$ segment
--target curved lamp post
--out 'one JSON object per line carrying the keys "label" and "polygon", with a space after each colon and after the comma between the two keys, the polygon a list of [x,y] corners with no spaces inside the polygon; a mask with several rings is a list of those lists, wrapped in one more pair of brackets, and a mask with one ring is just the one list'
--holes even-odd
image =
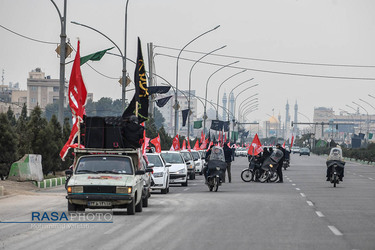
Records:
{"label": "curved lamp post", "polygon": [[196,61],[195,61],[190,70],[189,75],[189,82],[188,97],[189,95],[188,102],[188,111],[189,109],[188,118],[188,130],[187,137],[190,137],[190,117],[191,103],[190,105],[191,97],[190,99],[191,93],[191,77],[192,71],[196,64],[204,58],[209,55],[217,51],[226,47],[226,45],[211,51],[207,53],[201,57]]}
{"label": "curved lamp post", "polygon": [[[184,46],[180,51],[177,57],[176,70],[176,91],[177,89],[178,91],[178,65],[180,56],[182,52],[186,47],[199,38],[204,35],[210,32],[215,30],[221,26],[219,24],[218,26],[203,33],[193,39]],[[175,97],[175,107],[174,105],[175,111],[175,125],[174,129],[175,135],[177,134],[178,120],[178,101],[177,90],[176,92]]]}
{"label": "curved lamp post", "polygon": [[207,99],[207,94],[209,79],[210,81],[211,77],[219,71],[231,65],[238,63],[240,61],[236,61],[234,62],[233,62],[223,66],[211,74],[207,80],[206,84],[205,93],[205,97],[204,114],[203,118],[204,120],[204,133],[206,133],[206,123],[207,115],[206,111]]}
{"label": "curved lamp post", "polygon": [[216,119],[218,119],[218,109],[219,103],[218,105],[219,101],[219,94],[221,86],[227,81],[237,75],[243,73],[247,71],[245,70],[243,70],[239,72],[232,75],[224,80],[219,86],[217,94],[217,108]]}
{"label": "curved lamp post", "polygon": [[[251,81],[255,78],[251,78],[251,79],[246,80],[242,82],[233,88],[230,92],[228,96],[229,99],[230,97],[230,96],[233,92],[235,89],[244,84],[247,82]],[[255,87],[259,85],[260,84],[253,84],[255,85],[251,85],[249,88]],[[229,104],[230,103],[228,100],[228,109],[230,109]],[[235,113],[235,108],[233,111],[234,115]],[[235,103],[234,101],[234,105],[233,109],[235,107]],[[228,121],[229,119],[229,113],[228,115]],[[232,119],[234,119],[234,116],[232,116]]]}
{"label": "curved lamp post", "polygon": [[353,101],[352,102],[352,103],[363,109],[366,113],[367,115],[366,124],[367,122],[367,133],[366,137],[368,141],[369,129],[369,118],[368,120],[369,116],[368,111],[362,106],[359,104]]}

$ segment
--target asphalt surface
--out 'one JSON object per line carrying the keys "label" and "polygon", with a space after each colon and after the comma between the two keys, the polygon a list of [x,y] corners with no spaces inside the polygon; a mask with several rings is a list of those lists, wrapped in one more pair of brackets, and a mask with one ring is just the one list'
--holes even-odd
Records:
{"label": "asphalt surface", "polygon": [[20,195],[0,199],[0,221],[13,223],[0,223],[0,249],[38,249],[42,248],[57,249],[189,249],[330,249],[336,250],[349,249],[375,249],[375,167],[347,162],[344,181],[335,188],[330,183],[325,181],[325,158],[317,156],[304,156],[292,155],[291,167],[284,172],[284,183],[246,183],[241,180],[240,173],[248,164],[246,157],[237,157],[232,164],[232,183],[224,183],[217,192],[210,192],[204,184],[203,176],[197,176],[196,180],[189,181],[188,187],[172,186],[168,194],[153,193],[149,201],[149,207],[143,208],[143,212],[130,216],[120,209],[114,210],[113,223],[71,224],[58,224],[54,223],[40,224],[31,223],[31,212],[36,211],[67,211],[67,203],[63,187],[54,188],[31,195]]}

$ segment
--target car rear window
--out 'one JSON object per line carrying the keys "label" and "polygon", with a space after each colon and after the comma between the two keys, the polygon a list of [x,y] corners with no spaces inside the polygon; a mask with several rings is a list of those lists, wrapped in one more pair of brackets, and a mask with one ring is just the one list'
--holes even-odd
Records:
{"label": "car rear window", "polygon": [[147,155],[148,161],[153,164],[154,164],[155,167],[162,167],[163,165],[161,160],[159,156],[157,155]]}
{"label": "car rear window", "polygon": [[178,153],[161,153],[162,156],[167,163],[184,163],[182,158],[180,154]]}

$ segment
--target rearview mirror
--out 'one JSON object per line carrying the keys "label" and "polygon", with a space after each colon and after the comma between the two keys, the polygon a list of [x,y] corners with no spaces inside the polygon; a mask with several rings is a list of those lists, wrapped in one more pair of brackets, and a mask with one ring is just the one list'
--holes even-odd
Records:
{"label": "rearview mirror", "polygon": [[65,172],[66,177],[67,176],[69,176],[73,175],[73,171],[71,169],[67,169]]}
{"label": "rearview mirror", "polygon": [[135,175],[144,175],[145,174],[145,170],[137,170],[135,173]]}
{"label": "rearview mirror", "polygon": [[166,164],[165,168],[166,167],[171,167],[173,165],[169,164]]}

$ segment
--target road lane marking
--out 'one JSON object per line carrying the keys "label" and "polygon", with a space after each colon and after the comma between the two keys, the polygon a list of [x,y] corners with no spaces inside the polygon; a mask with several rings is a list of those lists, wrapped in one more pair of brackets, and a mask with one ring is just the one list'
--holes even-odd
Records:
{"label": "road lane marking", "polygon": [[329,229],[337,236],[342,236],[343,235],[336,227],[332,226],[328,226]]}
{"label": "road lane marking", "polygon": [[359,177],[365,177],[363,175],[359,175]]}
{"label": "road lane marking", "polygon": [[292,182],[292,180],[289,180],[289,182]]}
{"label": "road lane marking", "polygon": [[316,211],[316,213],[318,216],[319,217],[325,217],[323,213],[319,211]]}
{"label": "road lane marking", "polygon": [[373,178],[369,177],[370,180],[375,180]]}
{"label": "road lane marking", "polygon": [[309,201],[306,201],[308,205],[312,207],[313,206],[314,206],[313,202]]}
{"label": "road lane marking", "polygon": [[296,186],[295,182],[294,184],[293,182],[292,186]]}
{"label": "road lane marking", "polygon": [[296,188],[297,191],[300,191],[300,188]]}
{"label": "road lane marking", "polygon": [[305,197],[307,196],[303,193],[301,193],[299,194],[303,197]]}
{"label": "road lane marking", "polygon": [[187,191],[191,188],[186,188],[182,191]]}

